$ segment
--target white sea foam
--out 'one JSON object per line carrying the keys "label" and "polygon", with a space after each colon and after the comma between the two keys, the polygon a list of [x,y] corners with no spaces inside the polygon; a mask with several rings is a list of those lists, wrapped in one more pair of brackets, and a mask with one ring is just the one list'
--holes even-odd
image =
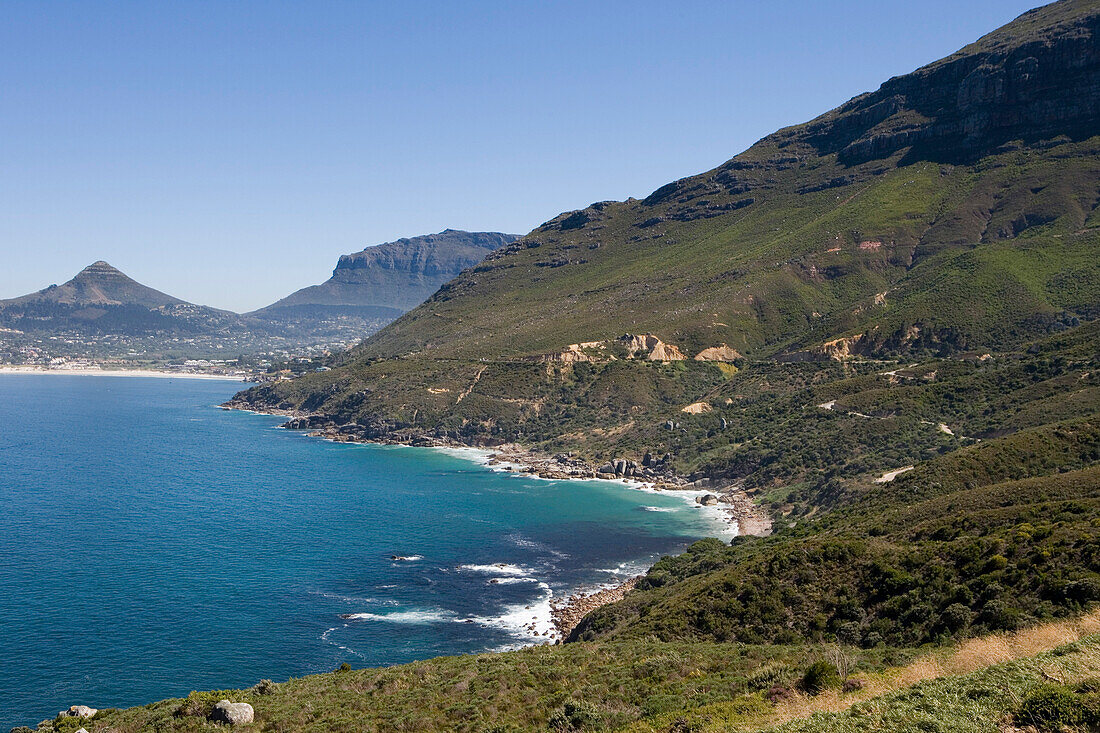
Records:
{"label": "white sea foam", "polygon": [[660,512],[664,513],[677,511],[677,508],[673,507],[644,506],[640,507],[645,511],[650,512]]}
{"label": "white sea foam", "polygon": [[501,629],[521,639],[550,641],[555,630],[553,623],[550,603],[553,593],[549,586],[543,582],[538,582],[540,594],[537,599],[524,603],[511,604],[503,607],[501,613],[493,616],[475,616],[461,621],[471,621],[485,627]]}
{"label": "white sea foam", "polygon": [[396,562],[415,562],[419,561],[423,559],[423,555],[411,555],[405,556],[397,555],[393,555],[390,559]]}
{"label": "white sea foam", "polygon": [[533,577],[513,577],[503,577],[493,578],[486,582],[494,584],[508,585],[524,583],[539,583],[538,579]]}
{"label": "white sea foam", "polygon": [[398,605],[397,601],[390,599],[382,599],[370,597],[358,596],[350,596],[326,592],[316,592],[317,595],[327,599],[340,601],[346,603],[350,603],[376,605]]}
{"label": "white sea foam", "polygon": [[496,563],[494,564],[464,564],[459,566],[459,569],[469,572],[500,576],[527,576],[531,570],[517,565],[504,563]]}
{"label": "white sea foam", "polygon": [[530,539],[518,532],[514,532],[506,536],[506,539],[516,546],[525,549],[531,549],[547,553],[558,559],[569,558],[568,554],[555,549],[544,543]]}
{"label": "white sea foam", "polygon": [[413,609],[404,611],[398,611],[387,613],[375,613],[365,612],[348,614],[342,617],[348,620],[362,620],[379,621],[393,623],[420,625],[454,620],[455,616],[453,612],[442,609]]}

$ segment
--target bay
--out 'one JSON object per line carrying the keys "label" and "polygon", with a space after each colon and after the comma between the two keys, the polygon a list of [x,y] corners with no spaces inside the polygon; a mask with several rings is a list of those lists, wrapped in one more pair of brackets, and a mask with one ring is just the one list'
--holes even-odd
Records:
{"label": "bay", "polygon": [[686,497],[640,491],[612,482],[551,481],[493,471],[462,451],[331,443],[277,428],[282,418],[217,409],[242,384],[203,380],[0,374],[0,657],[0,726],[31,725],[74,703],[110,708],[142,704],[195,690],[232,688],[331,670],[346,662],[355,667],[389,665],[442,655],[510,648],[549,640],[549,600],[583,586],[615,581],[641,571],[662,554],[679,551],[696,539],[726,531],[710,512],[693,508]]}

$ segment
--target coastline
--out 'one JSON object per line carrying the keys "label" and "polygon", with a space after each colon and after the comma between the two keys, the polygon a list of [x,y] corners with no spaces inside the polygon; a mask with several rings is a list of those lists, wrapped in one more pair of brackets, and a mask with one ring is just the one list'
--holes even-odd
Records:
{"label": "coastline", "polygon": [[176,378],[233,381],[245,383],[250,381],[241,376],[163,371],[143,369],[48,369],[33,367],[7,366],[0,366],[0,374],[18,374],[72,376],[142,377],[153,378]]}
{"label": "coastline", "polygon": [[639,575],[614,585],[601,587],[593,592],[578,591],[559,602],[551,601],[551,616],[557,635],[558,643],[564,643],[587,614],[600,607],[621,600],[632,590],[643,576]]}
{"label": "coastline", "polygon": [[692,482],[683,477],[668,473],[658,477],[617,475],[598,470],[582,459],[569,454],[547,455],[513,443],[503,443],[495,446],[473,445],[453,440],[424,435],[405,437],[384,436],[364,437],[332,425],[331,419],[294,410],[272,408],[262,410],[230,400],[219,408],[289,418],[282,428],[303,431],[309,436],[342,443],[415,447],[443,450],[498,471],[523,474],[531,478],[578,481],[611,481],[635,490],[668,493],[692,502],[701,509],[714,511],[726,526],[737,526],[734,535],[766,536],[771,533],[772,524],[771,517],[752,502],[751,498],[737,484],[719,485],[705,479]]}
{"label": "coastline", "polygon": [[[548,456],[512,443],[493,446],[463,444],[457,441],[422,435],[406,438],[387,436],[368,438],[342,431],[325,418],[292,410],[264,409],[231,401],[219,406],[226,410],[234,410],[289,418],[282,428],[303,431],[308,436],[341,443],[429,448],[443,451],[497,471],[519,474],[532,478],[561,481],[613,481],[630,489],[671,494],[690,502],[701,511],[713,511],[716,521],[733,530],[727,537],[744,535],[765,536],[771,533],[771,517],[754,504],[749,496],[736,485],[712,486],[710,482],[692,482],[682,477],[664,476],[657,480],[634,479],[598,471],[583,460],[568,454]],[[620,600],[633,589],[642,574],[615,584],[581,587],[560,601],[549,600],[552,631],[546,643],[563,644],[585,615],[600,607]]]}

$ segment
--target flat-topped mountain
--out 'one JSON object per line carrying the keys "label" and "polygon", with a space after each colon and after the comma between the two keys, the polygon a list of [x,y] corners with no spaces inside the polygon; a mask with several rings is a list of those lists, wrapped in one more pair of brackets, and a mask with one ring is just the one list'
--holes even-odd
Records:
{"label": "flat-topped mountain", "polygon": [[369,247],[359,252],[341,256],[330,279],[321,284],[304,288],[250,315],[265,315],[292,307],[309,306],[342,306],[367,307],[391,312],[396,316],[422,303],[442,285],[467,268],[478,264],[491,252],[515,241],[520,236],[493,232],[470,232],[448,229],[440,233],[399,239],[395,241]]}

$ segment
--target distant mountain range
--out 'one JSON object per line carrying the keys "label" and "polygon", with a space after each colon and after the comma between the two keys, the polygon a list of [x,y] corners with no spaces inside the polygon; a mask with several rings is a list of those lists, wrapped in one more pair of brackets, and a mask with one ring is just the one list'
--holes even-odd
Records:
{"label": "distant mountain range", "polygon": [[491,252],[515,241],[520,236],[493,232],[470,232],[448,229],[439,233],[402,239],[366,248],[359,252],[341,256],[331,278],[322,284],[304,288],[266,307],[248,314],[255,316],[270,316],[295,309],[325,307],[345,308],[350,307],[369,308],[392,313],[394,317],[418,305],[429,297],[443,284],[465,269],[479,263]]}
{"label": "distant mountain range", "polygon": [[[13,339],[12,333],[46,338],[63,334],[77,335],[102,346],[105,337],[141,338],[146,340],[171,337],[200,338],[202,351],[230,347],[235,353],[244,350],[356,343],[422,301],[464,269],[477,264],[489,253],[516,240],[518,236],[492,232],[467,232],[448,229],[441,233],[397,240],[341,257],[331,279],[322,284],[304,288],[262,309],[244,315],[195,304],[140,284],[103,260],[91,264],[66,283],[0,302],[0,341]],[[134,344],[128,341],[119,345],[131,350]],[[188,352],[186,343],[175,348]],[[218,338],[229,340],[219,347]],[[54,343],[51,353],[61,347]]]}

